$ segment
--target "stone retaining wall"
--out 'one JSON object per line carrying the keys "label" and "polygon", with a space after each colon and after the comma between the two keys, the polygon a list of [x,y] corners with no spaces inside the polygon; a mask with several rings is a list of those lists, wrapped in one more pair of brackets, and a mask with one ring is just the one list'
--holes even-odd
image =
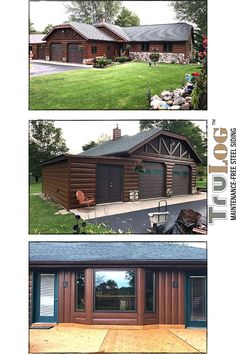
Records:
{"label": "stone retaining wall", "polygon": [[[185,58],[185,55],[182,53],[158,53],[160,54],[159,63],[164,63],[171,64],[169,63],[176,64],[185,64],[189,63],[190,59],[189,58]],[[129,55],[132,60],[137,60],[149,62],[150,60],[150,58],[151,52],[130,52]]]}

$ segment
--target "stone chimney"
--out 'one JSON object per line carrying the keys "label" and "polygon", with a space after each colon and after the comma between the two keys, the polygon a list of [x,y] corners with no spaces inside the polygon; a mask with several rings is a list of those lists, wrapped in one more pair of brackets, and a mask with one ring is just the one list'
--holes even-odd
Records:
{"label": "stone chimney", "polygon": [[118,123],[116,127],[116,128],[113,129],[113,141],[118,140],[120,137],[121,139],[121,129],[118,128]]}

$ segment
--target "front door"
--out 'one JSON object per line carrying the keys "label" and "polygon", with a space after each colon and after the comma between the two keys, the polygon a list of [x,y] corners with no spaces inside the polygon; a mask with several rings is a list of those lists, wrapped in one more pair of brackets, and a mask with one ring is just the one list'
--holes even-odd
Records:
{"label": "front door", "polygon": [[187,309],[186,313],[187,317],[187,326],[194,327],[206,327],[207,319],[207,280],[206,276],[199,275],[189,275],[187,278],[186,296],[187,298]]}
{"label": "front door", "polygon": [[123,167],[115,165],[110,165],[98,164],[96,174],[97,174],[96,189],[96,203],[104,203],[122,201],[123,199]]}
{"label": "front door", "polygon": [[58,317],[57,316],[58,312],[57,293],[57,274],[49,272],[39,272],[35,274],[34,283],[35,298],[34,311],[34,322],[52,322],[54,323],[58,321]]}

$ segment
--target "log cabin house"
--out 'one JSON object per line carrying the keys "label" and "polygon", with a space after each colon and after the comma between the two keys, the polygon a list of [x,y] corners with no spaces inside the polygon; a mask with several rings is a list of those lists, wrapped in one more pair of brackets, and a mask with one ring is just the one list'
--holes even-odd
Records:
{"label": "log cabin house", "polygon": [[113,139],[77,155],[64,154],[42,163],[42,188],[43,194],[49,197],[68,210],[80,207],[75,195],[77,190],[81,190],[86,194],[92,194],[97,204],[132,201],[142,199],[157,198],[191,194],[196,192],[196,165],[202,161],[191,146],[186,137],[178,134],[157,128],[141,132],[133,136],[122,136],[120,128],[116,127],[113,131]]}
{"label": "log cabin house", "polygon": [[160,53],[180,54],[190,59],[192,55],[194,39],[193,27],[186,23],[178,23],[138,26],[134,27],[121,27],[113,24],[103,23],[92,25],[76,22],[68,22],[70,23],[55,26],[48,34],[43,37],[39,43],[33,42],[34,36],[30,39],[32,47],[33,59],[43,59],[49,61],[53,61],[73,63],[84,63],[89,62],[96,57],[103,56],[112,59],[118,56],[133,54],[142,52],[147,53],[157,51]]}
{"label": "log cabin house", "polygon": [[29,267],[29,308],[30,324],[41,323],[73,323],[103,325],[117,324],[122,325],[145,325],[149,324],[170,325],[182,328],[187,327],[206,327],[207,315],[206,307],[207,301],[207,268],[206,249],[194,247],[184,244],[164,242],[30,242]]}

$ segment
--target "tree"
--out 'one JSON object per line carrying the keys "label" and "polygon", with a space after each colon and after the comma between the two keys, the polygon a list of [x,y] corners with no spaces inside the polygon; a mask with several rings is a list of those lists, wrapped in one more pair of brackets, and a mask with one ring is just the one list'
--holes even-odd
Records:
{"label": "tree", "polygon": [[181,20],[182,21],[186,21],[191,22],[196,25],[198,29],[202,32],[203,36],[207,34],[207,0],[184,0],[182,1],[172,1],[171,4],[176,14],[177,19]]}
{"label": "tree", "polygon": [[70,21],[76,21],[89,24],[95,24],[103,21],[111,23],[114,23],[116,18],[120,11],[121,7],[121,1],[98,1],[94,0],[90,1],[84,1],[79,0],[75,1],[72,1],[69,5],[65,5],[68,13]]}
{"label": "tree", "polygon": [[136,14],[124,7],[122,7],[121,11],[117,18],[115,22],[116,25],[124,27],[137,26],[141,25],[140,24],[140,20],[138,16]]}
{"label": "tree", "polygon": [[207,141],[206,136],[199,126],[190,121],[184,120],[141,120],[139,124],[141,131],[154,128],[155,127],[159,127],[164,130],[168,130],[176,133],[182,135],[186,136],[191,145],[197,153],[201,159],[203,165],[207,165],[206,149],[207,151]]}
{"label": "tree", "polygon": [[37,32],[34,27],[34,23],[30,21],[29,24],[29,33],[32,34],[37,33]]}
{"label": "tree", "polygon": [[53,122],[47,121],[36,120],[30,122],[29,153],[29,170],[37,183],[41,175],[41,162],[52,158],[58,155],[65,153],[69,150],[66,145],[65,141],[62,136],[62,132],[61,128],[55,128]]}
{"label": "tree", "polygon": [[48,24],[45,28],[42,33],[44,34],[48,34],[52,29],[54,26],[52,24]]}
{"label": "tree", "polygon": [[94,147],[102,144],[107,141],[111,139],[111,137],[109,135],[103,134],[96,140],[98,141],[95,141],[93,140],[88,143],[83,145],[82,148],[83,151],[86,151]]}

